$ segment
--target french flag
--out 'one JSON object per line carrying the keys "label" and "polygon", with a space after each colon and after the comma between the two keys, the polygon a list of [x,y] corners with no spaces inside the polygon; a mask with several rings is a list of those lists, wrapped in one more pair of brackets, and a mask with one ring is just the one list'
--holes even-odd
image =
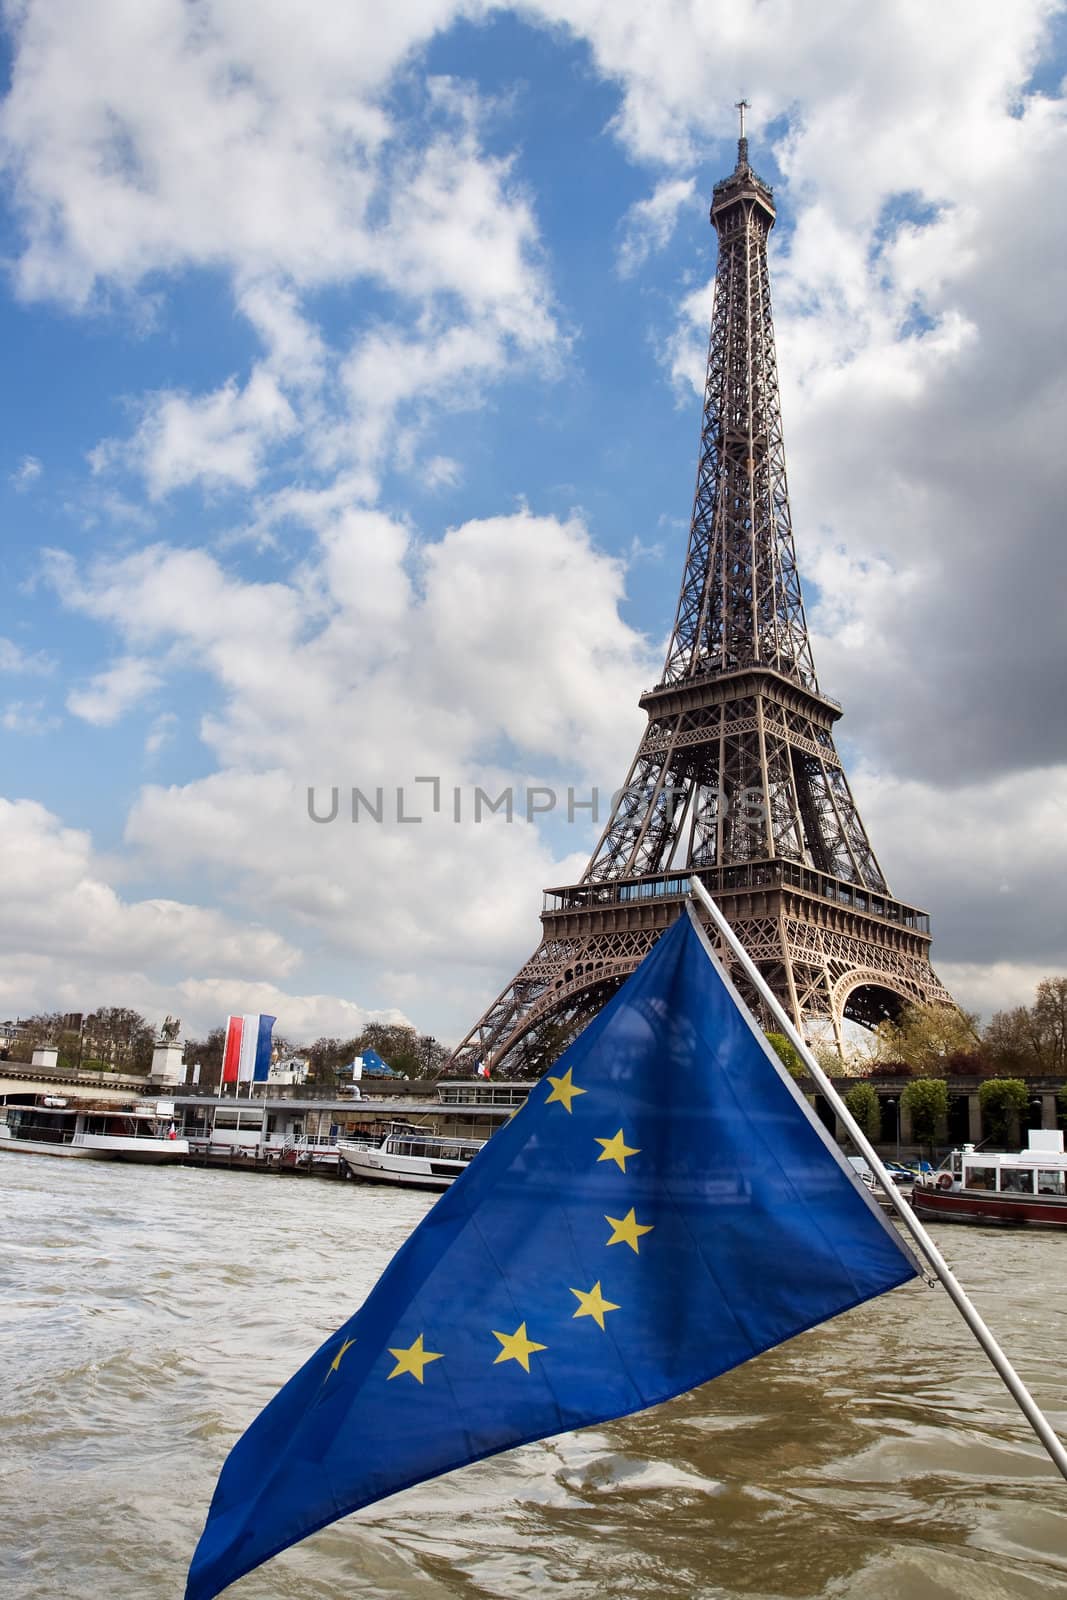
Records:
{"label": "french flag", "polygon": [[246,1014],[228,1018],[223,1058],[222,1083],[235,1083],[253,1081],[266,1081],[269,1073],[272,1045],[272,1031],[276,1018],[265,1014]]}

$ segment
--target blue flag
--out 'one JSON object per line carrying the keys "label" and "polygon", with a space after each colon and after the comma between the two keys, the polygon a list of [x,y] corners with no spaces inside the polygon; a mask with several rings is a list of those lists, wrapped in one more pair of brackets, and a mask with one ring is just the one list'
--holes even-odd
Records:
{"label": "blue flag", "polygon": [[644,962],[409,1237],[361,1308],[291,1379],[236,1444],[223,1468],[189,1576],[186,1600],[207,1600],[246,1572],[319,1527],[407,1486],[526,1441],[637,1411],[696,1386],[823,1320],[912,1278],[917,1265],[815,1117],[735,994],[690,910],[659,941]]}

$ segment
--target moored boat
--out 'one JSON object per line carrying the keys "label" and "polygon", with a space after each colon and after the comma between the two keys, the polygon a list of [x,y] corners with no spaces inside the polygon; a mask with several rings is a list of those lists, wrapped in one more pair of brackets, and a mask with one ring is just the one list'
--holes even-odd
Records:
{"label": "moored boat", "polygon": [[440,1190],[447,1188],[484,1146],[485,1140],[440,1137],[431,1131],[400,1123],[391,1123],[381,1138],[339,1139],[337,1146],[339,1155],[352,1177],[362,1181],[381,1182]]}
{"label": "moored boat", "polygon": [[188,1141],[177,1134],[172,1101],[142,1102],[125,1107],[69,1101],[62,1096],[46,1095],[0,1104],[0,1151],[74,1158],[114,1160],[154,1164],[174,1162],[189,1154]]}
{"label": "moored boat", "polygon": [[978,1151],[972,1144],[955,1151],[939,1171],[921,1176],[912,1193],[912,1207],[922,1219],[988,1225],[1030,1226],[1045,1229],[1067,1229],[1067,1159],[1062,1131],[1030,1130],[1027,1149],[1016,1153]]}

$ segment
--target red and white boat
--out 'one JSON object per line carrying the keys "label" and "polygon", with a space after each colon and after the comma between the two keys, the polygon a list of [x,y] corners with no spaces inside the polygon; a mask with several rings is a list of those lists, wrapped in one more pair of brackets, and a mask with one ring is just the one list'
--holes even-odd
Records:
{"label": "red and white boat", "polygon": [[923,1175],[914,1186],[911,1204],[923,1220],[1067,1229],[1067,1162],[1062,1131],[1030,1130],[1027,1149],[1017,1153],[986,1152],[969,1145],[953,1152],[948,1163],[936,1172]]}

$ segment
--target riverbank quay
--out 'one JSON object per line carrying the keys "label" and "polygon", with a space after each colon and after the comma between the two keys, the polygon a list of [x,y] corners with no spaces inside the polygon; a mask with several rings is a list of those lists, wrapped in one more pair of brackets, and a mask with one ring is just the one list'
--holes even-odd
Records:
{"label": "riverbank quay", "polygon": [[[533,1084],[499,1080],[405,1080],[364,1078],[357,1087],[318,1091],[314,1085],[251,1085],[240,1085],[240,1093],[222,1095],[189,1085],[173,1086],[152,1078],[34,1067],[27,1063],[0,1061],[0,1100],[55,1093],[125,1106],[158,1096],[174,1102],[181,1135],[191,1140],[190,1163],[239,1170],[341,1176],[335,1139],[382,1136],[390,1122],[399,1122],[446,1138],[486,1139],[525,1099]],[[883,1132],[876,1145],[884,1159],[938,1159],[955,1147],[987,1140],[980,1104],[981,1077],[956,1075],[948,1077],[948,1114],[932,1149],[915,1141],[904,1092],[914,1078],[877,1073],[864,1077],[834,1077],[831,1082],[842,1096],[859,1083],[869,1082],[878,1097]],[[1032,1076],[1025,1080],[1030,1099],[1011,1147],[1024,1143],[1029,1129],[1067,1129],[1059,1097],[1067,1085],[1061,1076]],[[848,1149],[844,1132],[827,1101],[810,1082],[799,1082],[829,1132]]]}
{"label": "riverbank quay", "polygon": [[59,1067],[45,1068],[18,1061],[0,1061],[0,1099],[25,1094],[67,1094],[75,1098],[88,1098],[122,1104],[154,1096],[161,1097],[168,1093],[162,1083],[142,1075],[124,1075],[109,1071],[73,1071]]}

